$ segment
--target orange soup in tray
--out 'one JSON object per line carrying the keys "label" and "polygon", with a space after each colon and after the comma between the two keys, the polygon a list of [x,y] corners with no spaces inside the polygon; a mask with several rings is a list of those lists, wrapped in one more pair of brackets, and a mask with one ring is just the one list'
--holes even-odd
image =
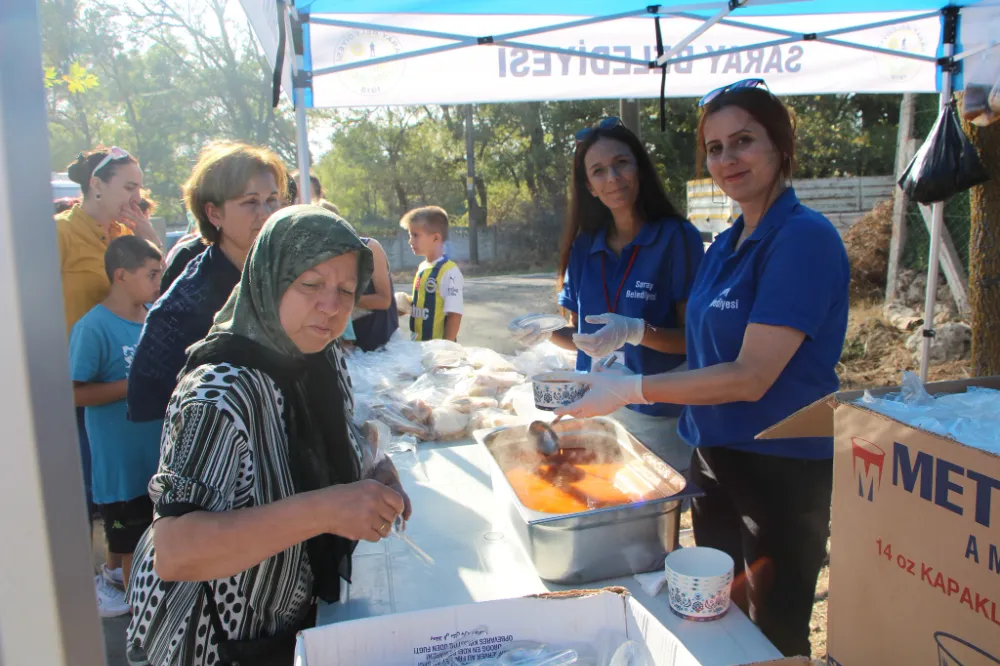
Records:
{"label": "orange soup in tray", "polygon": [[665,488],[660,480],[654,477],[638,458],[628,460],[626,456],[607,454],[577,438],[567,438],[564,448],[554,455],[546,457],[534,451],[523,449],[507,457],[502,465],[505,476],[524,507],[534,511],[556,514],[573,513],[664,498],[673,489]]}

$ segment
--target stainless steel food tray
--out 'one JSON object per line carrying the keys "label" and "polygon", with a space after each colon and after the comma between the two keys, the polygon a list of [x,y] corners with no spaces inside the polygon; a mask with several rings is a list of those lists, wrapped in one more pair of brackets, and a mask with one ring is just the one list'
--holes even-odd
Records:
{"label": "stainless steel food tray", "polygon": [[497,458],[510,446],[512,450],[529,445],[526,425],[475,432],[476,441],[487,451],[494,494],[512,523],[518,537],[542,579],[561,584],[581,584],[655,570],[662,567],[665,555],[672,550],[677,542],[682,500],[702,494],[700,490],[688,483],[683,476],[665,463],[615,421],[604,418],[561,421],[553,426],[563,446],[595,450],[624,461],[638,461],[666,496],[658,499],[567,514],[548,514],[528,509],[519,501]]}

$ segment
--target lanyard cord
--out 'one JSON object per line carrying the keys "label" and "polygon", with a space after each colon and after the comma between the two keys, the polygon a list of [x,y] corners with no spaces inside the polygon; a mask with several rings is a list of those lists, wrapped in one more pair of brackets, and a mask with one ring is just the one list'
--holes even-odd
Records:
{"label": "lanyard cord", "polygon": [[611,301],[607,285],[606,270],[606,257],[603,252],[601,256],[602,260],[602,284],[609,313],[615,313],[616,308],[619,301],[620,295],[637,256],[639,251],[639,246],[634,246],[631,256],[620,284],[616,293],[614,302]]}

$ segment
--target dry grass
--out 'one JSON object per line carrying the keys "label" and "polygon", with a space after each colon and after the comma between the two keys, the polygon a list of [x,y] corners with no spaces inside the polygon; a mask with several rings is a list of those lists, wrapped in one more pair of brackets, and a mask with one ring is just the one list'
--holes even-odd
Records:
{"label": "dry grass", "polygon": [[[851,309],[843,354],[838,369],[842,390],[898,385],[904,370],[919,371],[919,363],[909,351],[905,349],[906,334],[891,326],[882,316],[881,303],[868,301],[855,304]],[[929,381],[971,377],[969,361],[963,360],[932,364],[929,369]]]}

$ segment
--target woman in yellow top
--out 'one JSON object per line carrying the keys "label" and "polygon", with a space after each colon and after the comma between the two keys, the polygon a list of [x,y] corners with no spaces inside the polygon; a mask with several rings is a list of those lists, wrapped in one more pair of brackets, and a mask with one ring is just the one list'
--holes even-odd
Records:
{"label": "woman in yellow top", "polygon": [[105,298],[110,287],[104,264],[104,255],[109,242],[122,235],[135,235],[162,246],[146,214],[140,208],[143,175],[136,159],[120,148],[115,147],[108,149],[99,147],[92,151],[80,154],[68,168],[69,178],[81,186],[84,200],[56,217],[67,331],[85,314]]}
{"label": "woman in yellow top", "polygon": [[[143,175],[136,159],[120,148],[100,148],[78,155],[76,161],[68,166],[68,177],[81,186],[84,200],[55,217],[59,249],[67,335],[80,318],[106,298],[111,285],[105,267],[104,255],[110,242],[121,235],[136,235],[162,247],[147,215],[140,208]],[[89,442],[84,424],[83,407],[77,407],[78,436],[89,516],[94,514],[91,487],[91,462]]]}

